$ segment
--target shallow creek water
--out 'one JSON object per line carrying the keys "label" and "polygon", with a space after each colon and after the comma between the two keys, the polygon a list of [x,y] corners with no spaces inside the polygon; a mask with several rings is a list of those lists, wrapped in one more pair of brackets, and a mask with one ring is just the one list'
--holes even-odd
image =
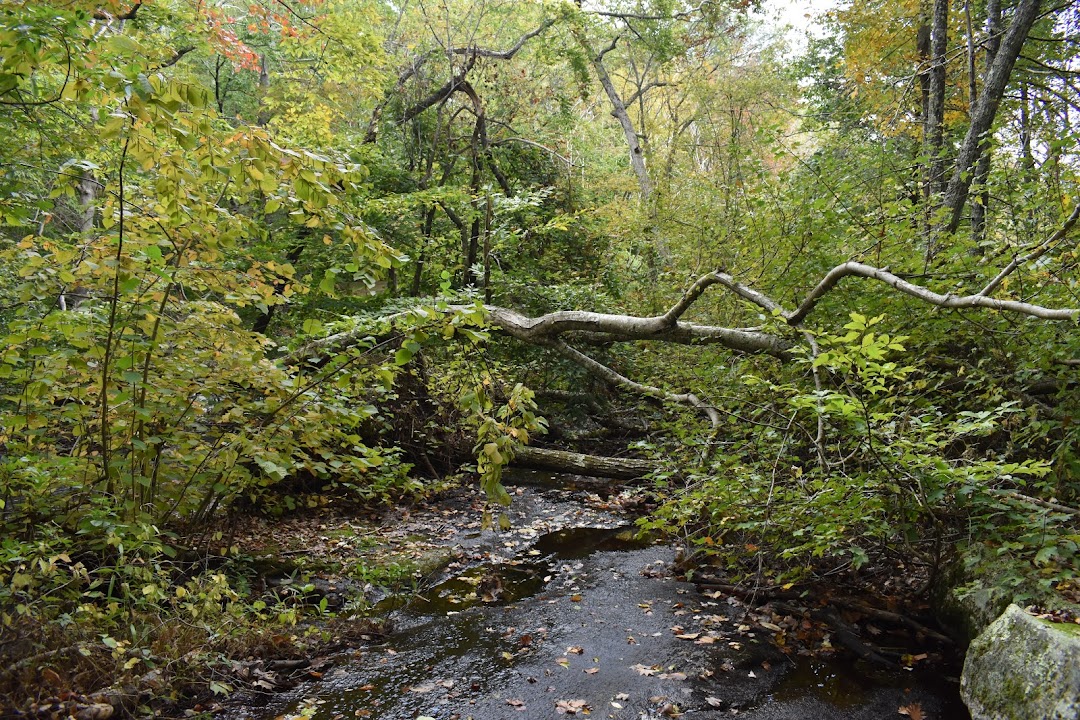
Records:
{"label": "shallow creek water", "polygon": [[[672,547],[637,541],[622,517],[589,518],[607,527],[561,527],[538,535],[487,563],[460,569],[391,609],[398,629],[384,645],[356,649],[316,683],[305,684],[259,708],[250,704],[231,714],[237,718],[313,717],[317,720],[433,718],[437,720],[580,717],[603,718],[719,717],[875,719],[904,717],[898,711],[916,704],[924,719],[968,718],[953,681],[904,671],[884,672],[842,659],[790,658],[773,645],[769,633],[743,623],[745,608],[735,600],[703,596],[691,585],[671,578]],[[568,498],[530,488],[525,503],[540,503],[555,517],[574,517]],[[509,547],[494,533],[462,533],[462,543]]]}

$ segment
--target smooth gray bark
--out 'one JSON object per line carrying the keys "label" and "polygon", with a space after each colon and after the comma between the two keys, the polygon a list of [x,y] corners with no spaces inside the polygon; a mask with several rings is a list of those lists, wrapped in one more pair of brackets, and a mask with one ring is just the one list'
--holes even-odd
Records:
{"label": "smooth gray bark", "polygon": [[958,152],[952,176],[946,188],[944,205],[949,213],[945,230],[951,234],[959,227],[963,211],[973,179],[974,170],[986,137],[991,129],[1014,66],[1032,26],[1039,14],[1041,0],[1021,0],[1015,9],[1012,21],[1002,40],[994,61],[987,75],[986,83],[971,114],[971,122]]}

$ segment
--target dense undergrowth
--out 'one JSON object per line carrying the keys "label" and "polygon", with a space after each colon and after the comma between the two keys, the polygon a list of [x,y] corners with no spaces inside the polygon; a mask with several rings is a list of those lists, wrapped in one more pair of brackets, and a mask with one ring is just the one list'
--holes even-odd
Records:
{"label": "dense undergrowth", "polygon": [[[0,703],[25,709],[33,698],[135,683],[162,699],[226,693],[228,663],[246,654],[300,655],[352,632],[327,620],[336,609],[262,588],[250,559],[231,547],[228,521],[247,514],[287,515],[349,503],[366,508],[421,502],[448,477],[480,482],[487,492],[486,525],[503,524],[501,472],[524,443],[651,456],[660,464],[649,488],[660,506],[642,525],[685,540],[695,560],[735,581],[784,586],[903,559],[933,581],[967,544],[1009,563],[1005,581],[1020,599],[1076,581],[1080,488],[1076,315],[1077,136],[1074,38],[1080,17],[1069,3],[1046,9],[1020,28],[1038,3],[878,3],[856,0],[827,15],[822,33],[797,60],[746,3],[608,2],[602,12],[568,2],[451,1],[437,19],[426,7],[360,0],[231,5],[182,0],[32,2],[0,6],[0,511]],[[409,568],[353,567],[367,581],[405,582]],[[818,285],[829,270],[851,260],[876,272]],[[932,10],[950,31],[936,50],[925,45]],[[545,320],[498,324],[498,307]],[[769,340],[749,349],[725,338]],[[151,700],[133,690],[130,712]],[[807,314],[792,312],[818,288]],[[1019,42],[998,44],[1006,25]]]}

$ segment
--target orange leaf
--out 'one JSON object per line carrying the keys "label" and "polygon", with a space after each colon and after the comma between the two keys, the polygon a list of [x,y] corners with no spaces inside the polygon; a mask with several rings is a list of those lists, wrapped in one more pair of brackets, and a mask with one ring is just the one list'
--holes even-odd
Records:
{"label": "orange leaf", "polygon": [[899,707],[898,712],[899,714],[908,716],[912,720],[924,720],[924,715],[919,703],[913,703],[908,705]]}

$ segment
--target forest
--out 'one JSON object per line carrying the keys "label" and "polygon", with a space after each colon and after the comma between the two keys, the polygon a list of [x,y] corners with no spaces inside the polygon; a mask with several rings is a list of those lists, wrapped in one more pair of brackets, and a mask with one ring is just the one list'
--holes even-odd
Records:
{"label": "forest", "polygon": [[[1024,604],[1080,600],[1080,356],[1077,222],[1080,217],[1080,6],[1066,0],[847,0],[820,16],[816,34],[795,43],[754,0],[10,0],[0,5],[0,561],[0,706],[23,712],[44,696],[155,677],[154,694],[183,706],[233,689],[221,666],[277,643],[319,642],[308,608],[268,599],[253,580],[252,558],[233,542],[237,522],[349,508],[395,515],[457,485],[479,485],[486,499],[478,520],[495,531],[510,527],[504,471],[516,464],[627,478],[646,509],[638,527],[678,542],[689,573],[710,571],[733,585],[789,589],[865,573],[916,572],[928,594],[958,563],[993,562],[992,589]],[[353,572],[387,582],[398,569],[374,565]]]}

